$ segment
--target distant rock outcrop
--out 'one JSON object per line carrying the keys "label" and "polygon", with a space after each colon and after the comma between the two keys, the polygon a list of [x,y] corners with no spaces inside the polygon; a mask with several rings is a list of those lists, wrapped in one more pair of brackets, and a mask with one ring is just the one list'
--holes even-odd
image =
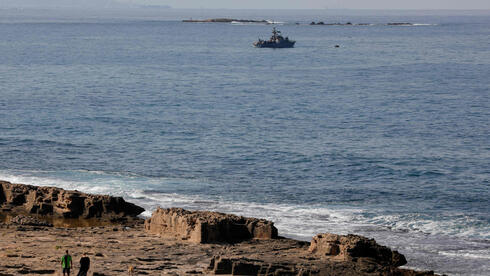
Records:
{"label": "distant rock outcrop", "polygon": [[310,252],[318,256],[323,257],[337,258],[346,261],[356,258],[364,257],[373,259],[378,264],[395,267],[401,266],[407,263],[407,262],[404,256],[396,251],[393,251],[387,247],[377,244],[375,240],[356,235],[339,235],[326,233],[324,234],[319,234],[312,239],[309,249]]}
{"label": "distant rock outcrop", "polygon": [[268,21],[264,20],[254,20],[242,19],[224,18],[214,18],[210,19],[193,19],[183,20],[183,22],[190,23],[229,23],[233,22],[246,23],[268,23]]}
{"label": "distant rock outcrop", "polygon": [[119,219],[129,217],[135,217],[144,211],[144,209],[131,203],[126,202],[122,197],[115,197],[104,195],[95,195],[87,194],[77,191],[70,191],[53,187],[41,187],[29,185],[17,184],[13,184],[9,182],[0,181],[0,210],[4,213],[8,213],[12,215],[21,214],[35,214],[49,217],[64,218],[77,218],[86,219],[90,218],[115,219]]}
{"label": "distant rock outcrop", "polygon": [[229,243],[238,242],[254,238],[259,239],[272,239],[277,238],[278,233],[277,229],[272,222],[263,219],[249,218],[227,214],[207,211],[189,211],[179,208],[163,209],[159,208],[153,213],[151,218],[145,221],[145,229],[150,233],[157,234],[163,236],[172,237],[191,242],[198,243],[229,242]]}

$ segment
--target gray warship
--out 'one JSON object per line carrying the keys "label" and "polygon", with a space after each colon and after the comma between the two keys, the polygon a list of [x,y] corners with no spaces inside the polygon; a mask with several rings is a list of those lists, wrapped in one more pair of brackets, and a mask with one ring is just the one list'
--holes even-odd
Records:
{"label": "gray warship", "polygon": [[260,39],[252,44],[258,48],[293,48],[296,41],[291,40],[287,37],[284,38],[281,34],[281,32],[279,31],[274,27],[272,31],[272,35],[269,40],[262,40]]}

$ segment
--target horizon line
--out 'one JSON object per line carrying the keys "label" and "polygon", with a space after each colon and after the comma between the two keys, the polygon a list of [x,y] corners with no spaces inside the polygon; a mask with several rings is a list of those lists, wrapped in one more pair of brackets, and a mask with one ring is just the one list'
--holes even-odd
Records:
{"label": "horizon line", "polygon": [[166,5],[126,5],[120,6],[116,5],[111,7],[71,7],[67,6],[51,7],[30,6],[20,7],[0,7],[0,10],[13,9],[62,9],[85,10],[95,10],[93,9],[102,10],[138,8],[159,8],[171,10],[251,10],[255,11],[262,10],[275,10],[279,11],[281,10],[292,11],[296,10],[301,11],[490,11],[490,8],[478,9],[480,8],[469,9],[447,8],[412,8],[408,9],[392,8],[316,8],[318,9],[312,8],[177,8]]}

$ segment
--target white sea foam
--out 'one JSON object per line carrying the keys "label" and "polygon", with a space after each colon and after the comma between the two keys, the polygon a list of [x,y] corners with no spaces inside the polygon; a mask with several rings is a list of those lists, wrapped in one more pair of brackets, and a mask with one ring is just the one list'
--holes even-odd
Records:
{"label": "white sea foam", "polygon": [[236,25],[263,25],[267,23],[257,22],[245,22],[235,21],[231,21],[231,24]]}
{"label": "white sea foam", "polygon": [[[119,175],[113,175],[102,172],[91,172],[77,171],[75,175],[57,175],[53,172],[24,171],[8,172],[2,171],[0,175],[0,179],[15,183],[19,183],[43,186],[51,186],[91,193],[116,195],[123,196],[148,210],[144,215],[149,216],[151,211],[158,206],[165,208],[172,207],[179,207],[191,209],[203,209],[237,214],[241,215],[265,218],[274,221],[283,234],[309,239],[317,233],[330,231],[340,233],[349,233],[353,222],[361,219],[358,214],[362,213],[361,209],[350,209],[346,208],[340,209],[310,206],[301,206],[282,204],[268,204],[231,201],[205,198],[198,195],[185,195],[173,193],[149,192],[144,192],[141,187],[149,184],[153,187],[154,183],[146,183],[150,179],[137,180]],[[163,178],[159,181],[168,181]],[[174,179],[170,181],[179,181]]]}
{"label": "white sea foam", "polygon": [[231,24],[236,25],[244,25],[242,26],[251,25],[265,25],[269,23],[265,22],[244,22],[236,21],[232,21]]}
{"label": "white sea foam", "polygon": [[417,214],[393,215],[382,215],[376,216],[370,219],[366,219],[366,222],[370,224],[381,225],[388,227],[393,230],[417,232],[436,235],[447,235],[464,238],[467,237],[477,237],[485,239],[490,239],[490,225],[484,226],[478,228],[466,226],[469,225],[475,225],[479,223],[478,219],[467,215],[452,213],[448,214],[440,213],[441,218],[422,217]]}
{"label": "white sea foam", "polygon": [[285,24],[285,22],[270,20],[266,20],[268,24],[281,24],[279,25]]}
{"label": "white sea foam", "polygon": [[[24,174],[13,174],[6,172],[0,172],[0,179],[14,183],[19,183],[31,185],[44,186],[54,186],[62,188],[70,188],[75,187],[74,182],[70,181],[64,181],[64,180],[47,177],[41,177],[32,175],[38,173],[35,171],[25,171]],[[38,172],[40,173],[44,173],[48,174],[50,172]]]}
{"label": "white sea foam", "polygon": [[87,180],[80,180],[86,178],[86,174],[97,175],[101,173],[97,172],[94,173],[90,172],[82,173],[82,175],[77,177],[78,176],[72,174],[64,176],[64,174],[60,175],[55,172],[42,171],[18,171],[14,173],[6,171],[0,171],[0,179],[14,183],[18,183],[41,186],[50,186],[57,187],[69,190],[78,190],[83,192],[99,194],[109,194],[117,196],[127,196],[128,187],[124,185],[124,181],[117,181],[114,179],[101,179],[96,177],[92,177]]}
{"label": "white sea foam", "polygon": [[[437,219],[430,217],[422,217],[417,214],[383,214],[383,210],[371,210],[342,206],[298,205],[270,203],[262,203],[239,201],[233,201],[220,197],[211,198],[200,195],[191,195],[154,191],[153,188],[172,185],[196,185],[196,180],[156,178],[148,178],[130,174],[84,171],[65,172],[61,173],[45,171],[0,171],[0,179],[15,183],[19,183],[43,186],[54,186],[66,189],[83,191],[88,193],[107,194],[124,197],[150,211],[159,206],[166,208],[171,207],[181,207],[191,209],[211,210],[269,219],[274,221],[283,234],[306,238],[310,238],[318,232],[334,232],[343,234],[358,231],[371,232],[382,231],[417,232],[425,234],[445,235],[463,238],[469,237],[486,239],[490,239],[490,226],[482,226],[478,228],[467,226],[477,224],[475,218],[469,216],[452,214],[444,219]],[[379,214],[374,216],[366,214]]]}
{"label": "white sea foam", "polygon": [[265,22],[259,22],[261,21],[255,22],[249,22],[235,21],[231,21],[231,24],[236,25],[262,25],[269,24],[280,25],[284,25],[285,23],[286,22],[282,22],[270,20],[266,20]]}
{"label": "white sea foam", "polygon": [[421,23],[415,23],[411,25],[416,26],[435,26],[439,24],[435,24]]}
{"label": "white sea foam", "polygon": [[489,248],[484,250],[461,250],[453,252],[449,251],[442,251],[438,253],[441,255],[450,256],[467,258],[476,259],[483,259],[490,260],[490,252]]}

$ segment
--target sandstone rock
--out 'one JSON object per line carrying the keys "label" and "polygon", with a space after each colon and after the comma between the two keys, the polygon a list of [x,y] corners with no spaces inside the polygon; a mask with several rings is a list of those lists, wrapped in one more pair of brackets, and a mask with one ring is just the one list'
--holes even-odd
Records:
{"label": "sandstone rock", "polygon": [[363,257],[374,259],[375,262],[382,265],[396,267],[406,264],[407,262],[404,256],[396,251],[391,250],[387,247],[377,244],[375,240],[356,235],[339,235],[326,233],[324,234],[319,234],[312,239],[309,251],[319,256],[328,256],[344,260],[350,260]]}
{"label": "sandstone rock", "polygon": [[114,225],[63,229],[59,227],[22,226],[23,232],[16,231],[16,226],[0,224],[0,261],[0,275],[22,275],[18,272],[24,268],[23,272],[33,273],[32,269],[54,269],[65,247],[77,258],[83,252],[88,252],[95,265],[92,269],[95,275],[101,275],[102,269],[106,275],[127,275],[127,267],[134,266],[136,275],[188,275],[195,271],[204,275],[211,275],[215,273],[226,273],[236,275],[287,276],[337,275],[346,276],[434,276],[434,272],[421,272],[380,264],[371,257],[355,257],[345,260],[316,256],[308,251],[310,243],[285,238],[271,239],[251,239],[237,243],[196,244],[173,239],[164,239],[146,232],[142,224],[135,224],[130,228],[124,227],[125,230],[113,231]]}
{"label": "sandstone rock", "polygon": [[312,271],[307,269],[297,267],[295,263],[283,264],[277,264],[267,263],[260,260],[256,260],[240,257],[230,258],[222,256],[216,256],[211,259],[210,265],[208,267],[208,271],[216,275],[222,274],[241,275],[256,275],[273,276],[277,275],[286,276],[290,276],[317,275],[316,271]]}
{"label": "sandstone rock", "polygon": [[33,217],[21,215],[18,215],[16,216],[10,220],[10,223],[15,224],[21,225],[36,226],[43,226],[52,227],[53,225],[49,223],[38,219]]}
{"label": "sandstone rock", "polygon": [[[437,275],[439,274],[435,274],[434,271],[417,271],[406,269],[398,269],[396,276],[432,276]],[[443,274],[442,276],[448,276],[444,274]]]}
{"label": "sandstone rock", "polygon": [[76,191],[69,191],[53,187],[39,187],[30,185],[14,184],[0,180],[0,209],[7,210],[14,214],[19,213],[35,214],[63,218],[100,218],[115,219],[123,217],[134,217],[144,211],[144,209],[131,203],[126,202],[122,197],[113,197],[105,195],[91,195]]}
{"label": "sandstone rock", "polygon": [[249,218],[215,212],[203,211],[189,211],[179,208],[163,209],[159,208],[153,213],[151,218],[145,221],[145,228],[148,232],[164,236],[173,237],[195,243],[230,242],[231,243],[246,240],[253,238],[260,239],[272,239],[277,238],[278,233],[272,222],[263,219]]}

